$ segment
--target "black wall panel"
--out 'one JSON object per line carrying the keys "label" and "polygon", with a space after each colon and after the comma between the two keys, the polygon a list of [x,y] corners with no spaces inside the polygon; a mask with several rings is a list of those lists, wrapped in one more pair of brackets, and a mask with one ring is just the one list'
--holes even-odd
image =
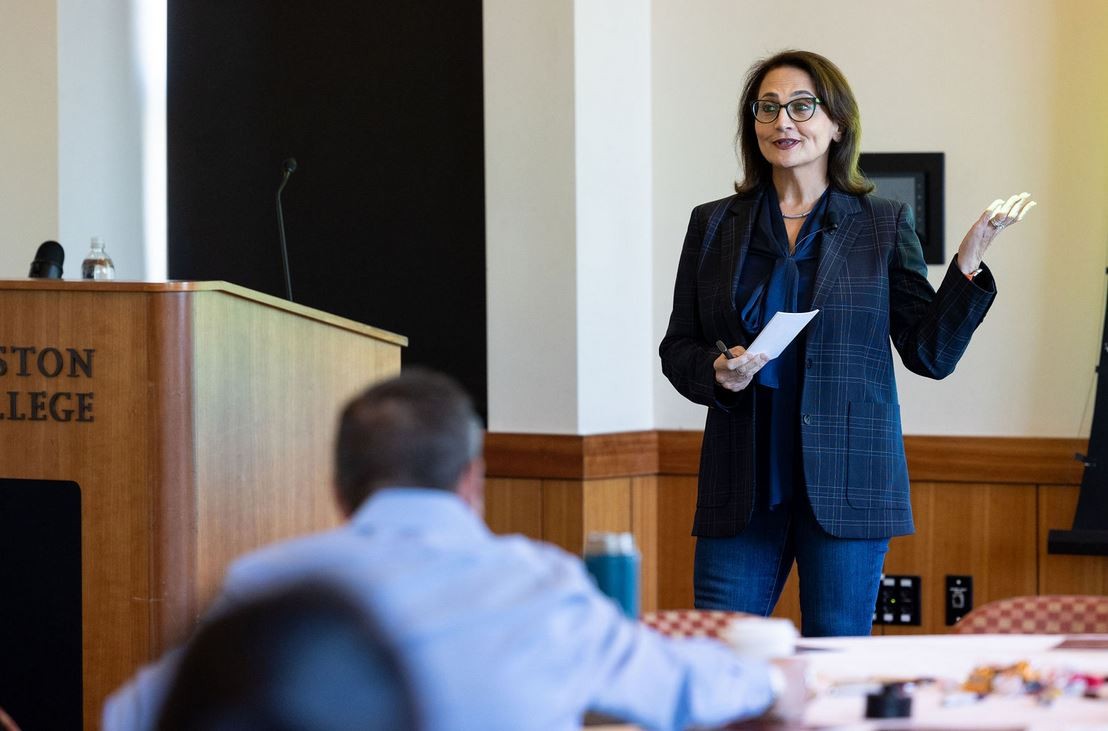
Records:
{"label": "black wall panel", "polygon": [[282,0],[170,0],[168,78],[169,276],[176,279],[222,279],[280,296],[284,290],[274,202],[284,158],[294,156],[300,165],[283,194],[294,301],[407,335],[411,342],[404,364],[423,363],[448,371],[465,383],[484,413],[486,400],[486,343],[481,8],[479,0],[381,2]]}
{"label": "black wall panel", "polygon": [[21,729],[81,729],[83,712],[82,675],[82,613],[81,492],[76,482],[46,480],[0,479],[0,705]]}

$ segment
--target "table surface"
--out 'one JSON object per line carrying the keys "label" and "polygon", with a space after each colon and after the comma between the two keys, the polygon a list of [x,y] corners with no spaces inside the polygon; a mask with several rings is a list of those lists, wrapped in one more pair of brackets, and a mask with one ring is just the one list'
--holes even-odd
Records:
{"label": "table surface", "polygon": [[[1023,695],[1007,697],[993,695],[960,706],[943,707],[941,691],[935,685],[922,685],[914,696],[912,719],[869,721],[864,720],[864,692],[835,692],[852,681],[928,679],[964,681],[977,666],[1004,666],[1027,660],[1037,670],[1070,670],[1100,676],[1108,675],[1108,649],[1056,649],[1065,637],[1054,635],[944,635],[936,636],[890,636],[859,638],[835,638],[802,640],[801,646],[806,648],[818,695],[805,711],[804,721],[815,726],[860,729],[930,728],[967,729],[1054,729],[1098,726],[1108,730],[1108,701],[1068,697],[1059,698],[1051,706],[1041,706],[1034,697]],[[1089,639],[1108,640],[1103,635]]]}
{"label": "table surface", "polygon": [[[940,635],[802,639],[798,645],[810,667],[817,697],[806,707],[802,723],[792,725],[773,724],[762,721],[735,725],[735,729],[838,729],[842,731],[878,731],[898,729],[999,730],[1050,731],[1065,729],[1069,731],[1108,731],[1108,701],[1063,696],[1049,706],[1039,705],[1034,697],[1023,695],[1004,697],[995,694],[954,707],[942,705],[943,693],[934,684],[923,684],[914,692],[912,718],[879,721],[864,719],[866,685],[883,680],[888,682],[926,678],[963,682],[974,668],[984,665],[1004,666],[1027,660],[1035,670],[1068,670],[1101,677],[1108,676],[1108,648],[1108,635],[1092,635],[1069,638],[1057,635]],[[1100,648],[1090,649],[1057,648],[1066,639],[1081,639]],[[590,727],[590,731],[631,731],[635,726],[616,725]]]}

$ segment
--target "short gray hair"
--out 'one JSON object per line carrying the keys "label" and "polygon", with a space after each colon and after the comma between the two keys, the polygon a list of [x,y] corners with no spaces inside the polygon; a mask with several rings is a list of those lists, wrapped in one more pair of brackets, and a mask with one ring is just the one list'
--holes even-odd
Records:
{"label": "short gray hair", "polygon": [[449,376],[423,368],[411,368],[394,378],[375,384],[348,403],[342,412],[336,444],[336,489],[348,509],[354,510],[376,489],[387,486],[432,488],[453,491],[464,469],[481,453],[483,438],[481,422],[467,393]]}

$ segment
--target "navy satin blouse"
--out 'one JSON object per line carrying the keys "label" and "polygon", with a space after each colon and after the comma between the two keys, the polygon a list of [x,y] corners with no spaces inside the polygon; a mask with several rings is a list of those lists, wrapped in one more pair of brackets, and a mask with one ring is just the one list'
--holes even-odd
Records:
{"label": "navy satin blouse", "polygon": [[[736,299],[743,329],[751,342],[776,312],[803,312],[810,309],[829,193],[825,191],[806,219],[797,237],[795,252],[789,253],[788,239],[775,188],[769,184],[755,218],[750,246],[740,274]],[[757,506],[770,509],[789,505],[795,495],[803,494],[804,482],[799,427],[799,404],[804,375],[804,335],[803,331],[777,359],[771,360],[754,379],[756,410],[756,483]]]}

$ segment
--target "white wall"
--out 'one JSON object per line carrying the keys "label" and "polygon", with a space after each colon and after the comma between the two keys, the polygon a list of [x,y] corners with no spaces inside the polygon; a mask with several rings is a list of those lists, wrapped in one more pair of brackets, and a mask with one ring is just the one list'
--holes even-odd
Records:
{"label": "white wall", "polygon": [[577,433],[576,240],[574,125],[574,18],[571,0],[524,2],[517,0],[485,0],[483,5],[486,192],[489,428],[495,432]]}
{"label": "white wall", "polygon": [[[938,383],[897,371],[906,434],[1087,436],[1089,414],[1085,412],[1101,330],[1108,237],[1108,141],[1103,124],[1108,86],[1108,4],[1095,0],[1044,3],[1033,0],[940,0],[924,3],[853,0],[825,3],[784,0],[774,3],[654,0],[653,67],[655,287],[655,339],[664,333],[678,253],[691,207],[728,194],[738,169],[732,149],[736,101],[745,72],[754,60],[789,46],[826,54],[845,71],[859,100],[863,117],[863,149],[876,152],[941,151],[946,153],[946,239],[951,256],[972,220],[994,199],[1029,189],[1040,204],[1021,225],[1005,232],[985,259],[997,277],[999,296],[954,375]],[[685,403],[658,373],[654,380],[657,427],[701,429],[704,409]],[[931,267],[930,277],[937,286],[945,267]]]}
{"label": "white wall", "polygon": [[[942,150],[947,156],[947,243],[951,253],[975,214],[993,198],[1028,188],[1041,203],[1028,220],[1005,234],[989,257],[1001,294],[955,375],[940,384],[899,374],[907,433],[1085,436],[1103,312],[1108,236],[1108,93],[1108,3],[1092,0],[1041,3],[1036,0],[939,0],[929,3],[842,0],[834,4],[783,0],[772,5],[731,0],[488,0],[484,3],[488,258],[490,427],[498,431],[585,433],[653,428],[700,428],[704,411],[683,402],[661,378],[654,347],[664,331],[678,249],[692,205],[727,194],[737,171],[732,149],[734,106],[742,76],[753,59],[787,46],[811,48],[829,56],[846,70],[863,107],[865,149],[876,151]],[[61,237],[73,277],[90,235],[104,235],[123,278],[150,276],[150,259],[141,246],[160,225],[148,217],[159,198],[143,189],[144,147],[150,140],[149,80],[140,77],[138,53],[150,33],[133,24],[158,2],[139,0],[0,2],[0,133],[8,142],[0,185],[0,277],[24,277],[38,242]]]}
{"label": "white wall", "polygon": [[[164,116],[152,133],[157,146],[144,153],[144,145],[153,137],[150,130],[144,131],[144,94],[154,91],[153,109],[164,108],[164,77],[156,80],[155,89],[144,88],[139,53],[143,43],[164,49],[164,3],[159,0],[60,0],[49,2],[0,1],[0,136],[7,141],[0,177],[0,278],[25,278],[36,248],[44,239],[60,240],[66,252],[64,278],[80,278],[80,265],[93,235],[103,236],[121,279],[138,279],[164,275]],[[154,245],[161,268],[148,272],[144,208],[144,165],[152,160],[160,172],[161,192],[152,197],[147,208],[154,211],[153,230],[163,232]],[[135,19],[152,14],[162,20],[160,34],[135,25]]]}
{"label": "white wall", "polygon": [[0,167],[0,278],[25,278],[37,247],[43,240],[58,239],[57,64],[56,13],[54,3],[20,0],[0,0],[0,137],[3,141],[3,163]]}
{"label": "white wall", "polygon": [[61,242],[66,250],[65,278],[80,278],[80,264],[94,235],[102,236],[120,279],[142,279],[146,276],[144,237],[143,177],[144,171],[143,86],[136,40],[135,14],[131,0],[58,0],[58,202]]}

